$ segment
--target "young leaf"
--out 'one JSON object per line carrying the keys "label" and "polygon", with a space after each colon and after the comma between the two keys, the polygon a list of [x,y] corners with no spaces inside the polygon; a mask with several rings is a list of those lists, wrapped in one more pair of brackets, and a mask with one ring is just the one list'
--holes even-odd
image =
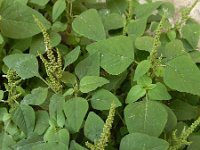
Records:
{"label": "young leaf", "polygon": [[165,125],[167,121],[167,112],[165,108],[159,103],[155,101],[146,100],[146,101],[137,102],[129,104],[125,109],[124,112],[125,120],[129,133],[137,132],[144,133],[148,134],[149,135],[158,137],[162,132],[164,129]]}
{"label": "young leaf", "polygon": [[69,65],[76,61],[77,60],[79,55],[81,51],[80,50],[80,46],[77,46],[77,47],[67,54],[64,58],[65,63],[64,64],[64,68],[65,68]]}
{"label": "young leaf", "polygon": [[94,142],[95,140],[99,139],[101,134],[103,131],[104,122],[98,115],[93,112],[90,112],[86,120],[84,127],[84,133],[85,137],[86,137],[90,140]]}
{"label": "young leaf", "polygon": [[106,79],[102,77],[94,76],[86,76],[84,77],[80,80],[80,91],[83,93],[87,93],[96,89],[99,87],[100,87],[110,82]]}
{"label": "young leaf", "polygon": [[15,124],[23,131],[26,136],[32,133],[35,126],[35,113],[32,107],[29,107],[31,106],[20,104],[22,105],[18,105],[18,107],[13,111],[12,115],[12,119]]}
{"label": "young leaf", "polygon": [[105,33],[103,24],[101,19],[97,11],[98,10],[92,9],[87,9],[89,10],[85,11],[76,18],[74,20],[72,24],[72,27],[74,31],[82,36],[83,36],[90,39],[97,41],[102,40],[106,38],[106,34]]}
{"label": "young leaf", "polygon": [[140,85],[136,85],[132,87],[128,93],[127,97],[126,98],[126,103],[131,103],[136,101],[144,96],[145,96],[146,92],[145,88],[142,88],[144,87]]}
{"label": "young leaf", "polygon": [[148,72],[151,66],[151,64],[150,60],[145,60],[141,62],[137,65],[137,67],[135,71],[134,77],[134,81],[135,81],[144,75]]}
{"label": "young leaf", "polygon": [[53,22],[55,22],[57,18],[61,15],[66,8],[66,4],[65,0],[57,0],[53,6],[52,17]]}
{"label": "young leaf", "polygon": [[22,103],[22,104],[35,105],[40,105],[46,100],[48,92],[48,88],[45,88],[39,87],[37,88],[32,90],[31,92],[32,93],[27,95],[23,98]]}
{"label": "young leaf", "polygon": [[75,97],[77,98],[73,98],[67,101],[64,106],[64,111],[67,118],[67,126],[71,132],[78,132],[80,129],[83,122],[85,116],[88,110],[88,104],[87,100],[84,99],[79,97]]}
{"label": "young leaf", "polygon": [[87,46],[87,51],[88,49],[89,53],[100,52],[101,54],[101,67],[104,69],[109,73],[113,75],[118,75],[126,70],[130,64],[134,61],[134,51],[133,44],[132,40],[128,37],[124,36],[115,36],[117,37],[113,37],[106,40],[98,41],[100,42],[93,43]]}
{"label": "young leaf", "polygon": [[9,55],[5,57],[4,58],[3,60],[6,65],[11,69],[15,70],[19,76],[23,79],[27,79],[32,77],[37,76],[39,75],[38,70],[38,62],[35,56],[30,54],[11,54],[13,55]]}
{"label": "young leaf", "polygon": [[11,38],[20,39],[30,37],[37,34],[41,32],[34,20],[33,15],[34,15],[44,24],[46,29],[49,29],[50,27],[50,23],[37,11],[19,2],[11,0],[4,0],[1,2],[0,9],[0,14],[1,18],[0,25],[1,33],[5,36]]}
{"label": "young leaf", "polygon": [[154,100],[170,100],[171,98],[171,97],[167,90],[166,86],[159,82],[157,84],[156,82],[156,87],[155,87],[152,89],[148,90],[148,95],[149,99]]}
{"label": "young leaf", "polygon": [[115,106],[116,107],[122,106],[121,105],[121,103],[116,96],[109,91],[104,89],[101,89],[99,90],[92,95],[91,102],[92,107],[97,110],[109,110],[112,103],[114,100]]}
{"label": "young leaf", "polygon": [[160,139],[156,137],[151,136],[141,133],[131,133],[122,138],[121,142],[120,143],[120,150],[140,150],[142,147],[142,150],[168,150],[169,146],[169,143],[166,141],[162,139]]}

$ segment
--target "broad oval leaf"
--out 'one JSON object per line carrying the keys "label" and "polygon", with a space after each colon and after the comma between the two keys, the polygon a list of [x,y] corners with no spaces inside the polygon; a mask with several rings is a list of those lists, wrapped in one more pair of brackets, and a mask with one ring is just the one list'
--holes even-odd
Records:
{"label": "broad oval leaf", "polygon": [[32,77],[37,76],[39,75],[38,70],[38,62],[35,56],[30,54],[14,54],[6,56],[3,60],[6,65],[11,69],[15,70],[19,76],[23,79],[27,79]]}
{"label": "broad oval leaf", "polygon": [[27,105],[20,104],[13,112],[12,115],[12,119],[15,124],[26,134],[24,135],[28,135],[32,133],[35,126],[35,113],[32,107],[31,107]]}
{"label": "broad oval leaf", "polygon": [[87,46],[87,51],[88,49],[89,53],[99,52],[101,55],[101,67],[107,71],[109,73],[113,75],[118,75],[126,70],[130,64],[134,61],[134,52],[133,43],[131,39],[131,38],[124,36],[115,36],[117,37],[108,38],[110,39],[100,41],[95,43],[93,43]]}
{"label": "broad oval leaf", "polygon": [[91,104],[94,109],[101,110],[109,110],[112,103],[113,102],[115,103],[115,107],[117,107],[121,106],[121,103],[116,96],[109,91],[104,89],[101,89],[99,90],[93,94],[91,100]]}
{"label": "broad oval leaf", "polygon": [[155,101],[146,100],[146,101],[137,102],[129,104],[124,110],[125,120],[129,133],[132,133],[136,132],[145,133],[152,136],[157,136],[157,137],[163,132],[165,125],[167,121],[167,112],[165,108],[159,103]]}
{"label": "broad oval leaf", "polygon": [[41,31],[34,20],[33,15],[34,15],[44,24],[46,29],[49,29],[50,27],[50,23],[37,11],[19,2],[11,0],[4,0],[1,2],[0,9],[0,14],[1,18],[0,25],[1,33],[5,36],[11,38],[20,39],[30,37],[37,34],[41,32]]}
{"label": "broad oval leaf", "polygon": [[39,87],[34,89],[30,92],[32,93],[27,95],[23,98],[22,102],[23,104],[36,105],[40,105],[46,100],[48,92],[48,88],[45,88]]}
{"label": "broad oval leaf", "polygon": [[90,112],[85,122],[84,129],[84,133],[85,137],[86,137],[90,140],[94,142],[95,140],[99,139],[101,134],[103,130],[104,122],[98,115],[93,112]]}
{"label": "broad oval leaf", "polygon": [[144,50],[150,52],[151,52],[151,50],[153,46],[153,41],[154,41],[153,37],[147,36],[144,36],[136,38],[135,43],[135,47],[140,50]]}
{"label": "broad oval leaf", "polygon": [[102,40],[106,38],[106,34],[105,33],[103,24],[101,19],[97,11],[98,10],[92,9],[88,9],[90,10],[85,11],[76,18],[74,20],[72,24],[72,27],[74,31],[82,36],[83,36],[90,39],[97,41]]}
{"label": "broad oval leaf", "polygon": [[169,146],[169,143],[166,141],[162,139],[156,138],[158,137],[153,137],[145,134],[139,133],[131,133],[122,138],[120,145],[120,149],[119,150],[150,150],[168,150]]}
{"label": "broad oval leaf", "polygon": [[87,112],[89,107],[88,104],[87,100],[83,99],[85,98],[75,97],[77,98],[73,98],[67,101],[64,106],[64,111],[67,118],[67,126],[71,132],[78,132],[80,129],[83,122],[85,116]]}
{"label": "broad oval leaf", "polygon": [[83,93],[87,93],[96,89],[99,87],[104,86],[102,85],[106,84],[110,82],[106,79],[102,77],[94,76],[87,76],[83,77],[80,81],[80,91]]}
{"label": "broad oval leaf", "polygon": [[200,95],[200,72],[199,68],[196,65],[188,55],[184,55],[173,59],[167,62],[166,65],[167,65],[164,71],[164,83],[169,87],[180,92],[184,92],[196,95]]}

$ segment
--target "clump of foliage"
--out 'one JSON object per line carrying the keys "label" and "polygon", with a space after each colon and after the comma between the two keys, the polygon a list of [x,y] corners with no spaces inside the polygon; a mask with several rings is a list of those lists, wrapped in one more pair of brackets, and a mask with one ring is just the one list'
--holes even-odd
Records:
{"label": "clump of foliage", "polygon": [[41,149],[56,150],[118,150],[182,150],[199,150],[200,144],[200,113],[199,109],[200,103],[200,39],[200,25],[190,18],[190,13],[198,1],[194,1],[193,5],[182,9],[179,17],[172,3],[159,1],[155,2],[148,0],[146,4],[141,4],[136,0],[106,0],[106,2],[89,0],[0,0],[0,125],[0,150],[36,150]]}

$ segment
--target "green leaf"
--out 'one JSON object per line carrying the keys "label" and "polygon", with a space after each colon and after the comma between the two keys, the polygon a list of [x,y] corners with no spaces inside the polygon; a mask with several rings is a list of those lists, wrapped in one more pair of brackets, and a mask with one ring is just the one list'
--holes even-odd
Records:
{"label": "green leaf", "polygon": [[113,102],[115,103],[115,107],[117,107],[121,106],[121,103],[116,96],[109,91],[104,89],[101,89],[99,90],[93,94],[91,100],[90,99],[91,103],[91,104],[94,109],[101,110],[109,110],[112,103]]}
{"label": "green leaf", "polygon": [[22,105],[18,105],[18,107],[13,111],[12,115],[12,119],[15,124],[26,134],[24,135],[28,135],[32,133],[35,126],[35,113],[32,107],[29,107],[31,106],[20,104]]}
{"label": "green leaf", "polygon": [[142,76],[146,74],[149,70],[151,66],[151,64],[150,60],[145,60],[141,62],[137,65],[136,71],[135,69],[134,80],[135,81],[141,77]]}
{"label": "green leaf", "polygon": [[141,85],[145,88],[152,85],[152,80],[148,75],[144,75],[137,80],[137,84]]}
{"label": "green leaf", "polygon": [[129,36],[131,36],[135,37],[135,38],[143,35],[144,33],[145,32],[147,19],[145,18],[140,18],[142,19],[131,20],[129,24],[127,26],[128,31],[127,31]]}
{"label": "green leaf", "polygon": [[29,2],[36,5],[40,7],[44,7],[49,1],[50,0],[30,0]]}
{"label": "green leaf", "polygon": [[70,150],[87,150],[87,149],[78,144],[76,141],[72,140],[70,144]]}
{"label": "green leaf", "polygon": [[44,141],[47,142],[53,142],[62,143],[66,145],[67,148],[69,144],[69,133],[67,129],[63,129],[57,130],[56,127],[52,126],[50,126],[46,132],[44,136]]}
{"label": "green leaf", "polygon": [[0,90],[0,100],[2,100],[4,96],[4,91]]}
{"label": "green leaf", "polygon": [[170,107],[174,112],[178,120],[187,120],[196,119],[198,116],[198,107],[196,106],[194,106],[183,101],[179,100],[175,100],[171,103]]}
{"label": "green leaf", "polygon": [[199,150],[200,144],[199,140],[200,142],[200,135],[193,135],[189,137],[189,142],[192,142],[190,143],[192,144],[188,145],[187,150]]}
{"label": "green leaf", "polygon": [[173,129],[174,131],[177,126],[177,118],[175,114],[172,110],[173,109],[171,109],[165,105],[163,105],[166,109],[168,113],[168,117],[167,122],[165,127],[165,131],[168,132],[168,133],[173,131]]}
{"label": "green leaf", "polygon": [[153,11],[157,9],[162,3],[163,2],[155,2],[151,3],[148,3],[140,5],[138,7],[137,6],[135,10],[136,18],[148,18],[151,14],[152,16]]}
{"label": "green leaf", "polygon": [[77,98],[73,98],[67,101],[64,106],[64,111],[67,118],[67,124],[69,128],[70,131],[73,132],[78,132],[80,129],[83,122],[85,116],[87,112],[89,107],[88,104],[87,100],[84,99],[79,97],[75,97]]}
{"label": "green leaf", "polygon": [[16,143],[12,137],[13,136],[6,134],[8,133],[2,132],[0,134],[0,149],[3,150],[12,150],[12,148],[11,147]]}
{"label": "green leaf", "polygon": [[33,134],[31,135],[25,139],[18,141],[16,145],[13,146],[13,149],[22,150],[32,150],[32,147],[37,144],[42,142],[43,141],[41,136],[38,136],[37,134]]}
{"label": "green leaf", "polygon": [[22,103],[22,104],[35,105],[41,105],[46,100],[48,92],[48,88],[45,88],[39,87],[34,89],[30,92],[32,93],[27,95],[23,98]]}
{"label": "green leaf", "polygon": [[76,61],[78,58],[81,51],[80,50],[80,46],[77,46],[77,47],[67,54],[64,58],[65,63],[64,64],[64,68],[65,68],[69,65]]}
{"label": "green leaf", "polygon": [[140,85],[136,85],[132,87],[128,93],[127,97],[126,98],[126,103],[130,103],[134,102],[138,100],[144,96],[145,96],[146,92],[145,88],[142,88],[144,87]]}
{"label": "green leaf", "polygon": [[35,22],[33,16],[34,15],[44,24],[46,29],[49,29],[50,27],[50,23],[37,11],[19,2],[11,0],[4,0],[1,2],[0,9],[0,13],[1,19],[0,23],[1,33],[5,36],[11,38],[20,39],[30,37],[37,34],[41,32],[41,31]]}
{"label": "green leaf", "polygon": [[80,91],[83,93],[87,93],[96,89],[99,87],[104,86],[102,85],[106,84],[110,82],[106,79],[102,77],[94,76],[87,76],[83,77],[80,81]]}
{"label": "green leaf", "polygon": [[50,119],[51,119],[56,122],[58,126],[62,128],[64,126],[65,122],[65,118],[63,110],[64,108],[65,98],[60,94],[55,94],[51,97],[49,107],[49,111]]}
{"label": "green leaf", "polygon": [[57,0],[53,6],[52,17],[53,22],[55,22],[58,17],[63,13],[66,8],[66,4],[65,0]]}
{"label": "green leaf", "polygon": [[165,58],[164,61],[171,60],[179,56],[183,55],[187,55],[187,54],[183,45],[182,41],[178,40],[173,40],[175,41],[172,41],[166,44],[165,48],[161,50],[162,56]]}
{"label": "green leaf", "polygon": [[106,14],[103,19],[104,26],[107,31],[117,29],[124,27],[124,20],[123,18],[120,14],[114,13],[109,14],[111,13],[107,14]]}
{"label": "green leaf", "polygon": [[3,60],[6,65],[11,69],[15,70],[19,76],[23,79],[27,79],[32,77],[37,76],[39,75],[38,70],[38,62],[35,56],[30,54],[14,54],[6,56]]}
{"label": "green leaf", "polygon": [[164,83],[169,87],[178,91],[183,92],[190,93],[196,95],[200,95],[200,75],[200,71],[199,69],[189,56],[186,55],[184,56],[185,55],[178,57],[166,63],[167,66],[166,67],[164,73]]}
{"label": "green leaf", "polygon": [[77,83],[77,79],[75,75],[69,72],[65,71],[64,70],[61,81],[66,84],[71,84],[69,85],[75,86]]}
{"label": "green leaf", "polygon": [[87,46],[87,51],[88,49],[89,53],[100,52],[101,54],[101,67],[110,74],[114,75],[118,75],[126,70],[130,64],[134,61],[134,51],[133,44],[132,40],[128,37],[124,36],[115,36],[117,37],[108,38],[110,39],[100,41],[95,43],[93,43]]}
{"label": "green leaf", "polygon": [[128,5],[127,1],[117,0],[106,0],[106,4],[108,8],[110,11],[115,13],[122,14],[124,13]]}
{"label": "green leaf", "polygon": [[85,76],[99,76],[100,72],[100,57],[99,53],[95,53],[93,54],[89,54],[89,56],[84,59],[77,64],[75,68],[75,72],[76,74],[79,78],[80,79],[84,77]]}
{"label": "green leaf", "polygon": [[95,140],[99,139],[101,134],[103,130],[104,122],[98,115],[93,112],[90,112],[85,122],[84,128],[84,132],[85,138],[86,136],[89,140],[94,142]]}
{"label": "green leaf", "polygon": [[106,34],[105,33],[103,24],[101,19],[98,13],[95,9],[89,9],[85,11],[76,18],[74,20],[72,24],[72,27],[74,31],[82,36],[83,36],[90,39],[97,41],[102,40],[106,38]]}
{"label": "green leaf", "polygon": [[165,108],[159,103],[155,101],[151,101],[148,100],[144,101],[132,103],[127,106],[126,107],[124,111],[125,120],[129,133],[139,132],[141,133],[145,133],[149,135],[158,137],[162,132],[164,129],[165,125],[167,121],[167,112]]}
{"label": "green leaf", "polygon": [[155,84],[157,85],[152,89],[148,90],[148,95],[149,99],[154,100],[170,100],[171,98],[171,97],[167,90],[166,86],[159,82]]}
{"label": "green leaf", "polygon": [[49,114],[45,111],[39,110],[41,111],[37,111],[36,114],[36,120],[34,132],[38,134],[38,135],[42,135],[46,130],[49,126]]}
{"label": "green leaf", "polygon": [[[38,55],[38,52],[42,54],[45,53],[45,48],[44,39],[42,34],[41,34],[34,36],[32,39],[30,47],[30,53],[36,55]],[[61,41],[61,36],[57,33],[52,31],[52,32],[49,33],[50,39],[51,39],[51,43],[52,47],[56,47]]]}
{"label": "green leaf", "polygon": [[68,147],[65,147],[67,146],[62,143],[52,142],[48,142],[50,143],[43,143],[35,144],[32,148],[32,150],[56,150],[54,149],[61,150],[68,150]]}
{"label": "green leaf", "polygon": [[120,150],[151,150],[168,150],[169,146],[169,143],[167,141],[160,139],[159,138],[150,136],[145,134],[139,133],[131,133],[122,138],[120,145]]}
{"label": "green leaf", "polygon": [[144,50],[150,52],[151,52],[151,50],[153,46],[153,41],[154,41],[153,37],[145,36],[140,37],[136,38],[135,43],[135,47],[140,50]]}
{"label": "green leaf", "polygon": [[200,25],[198,24],[194,24],[194,23],[192,24],[187,24],[184,26],[183,27],[181,31],[182,33],[183,38],[186,39],[193,48],[196,49],[199,41],[200,33]]}
{"label": "green leaf", "polygon": [[11,115],[10,115],[5,107],[1,107],[0,110],[0,122],[5,122],[10,119]]}

